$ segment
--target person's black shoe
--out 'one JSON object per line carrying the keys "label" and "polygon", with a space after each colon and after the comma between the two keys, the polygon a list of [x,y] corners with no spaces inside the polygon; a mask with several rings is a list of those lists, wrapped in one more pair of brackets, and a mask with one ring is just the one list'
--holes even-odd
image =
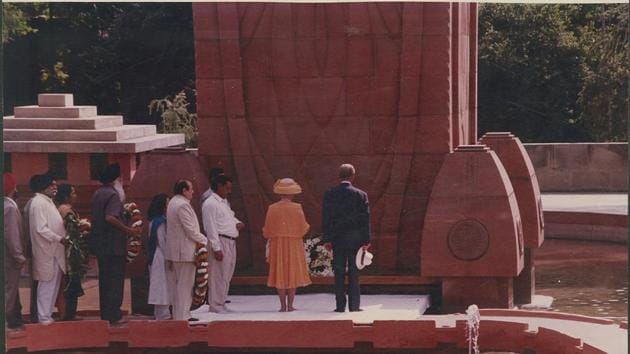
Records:
{"label": "person's black shoe", "polygon": [[356,309],[351,309],[348,311],[353,312],[360,312],[364,310],[360,308]]}
{"label": "person's black shoe", "polygon": [[14,330],[21,329],[23,328],[23,323],[10,323],[12,324],[8,324],[7,327]]}
{"label": "person's black shoe", "polygon": [[341,313],[345,312],[345,309],[335,309],[334,312],[340,312]]}
{"label": "person's black shoe", "polygon": [[200,320],[197,318],[192,317],[188,319],[188,322],[196,322]]}
{"label": "person's black shoe", "polygon": [[110,321],[110,324],[113,326],[120,326],[124,325],[128,323],[128,320],[124,318],[120,318],[119,320],[115,321]]}

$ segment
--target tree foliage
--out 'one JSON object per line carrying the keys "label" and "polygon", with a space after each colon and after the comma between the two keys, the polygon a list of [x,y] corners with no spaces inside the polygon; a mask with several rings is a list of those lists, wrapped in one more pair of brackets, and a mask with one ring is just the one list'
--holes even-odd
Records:
{"label": "tree foliage", "polygon": [[479,22],[479,97],[479,132],[510,130],[526,141],[546,142],[579,141],[614,141],[627,139],[626,123],[628,112],[628,5],[515,5],[485,4],[480,7]]}
{"label": "tree foliage", "polygon": [[29,25],[29,17],[27,13],[13,3],[2,3],[2,39],[3,43],[7,43],[16,37],[23,35],[37,31]]}
{"label": "tree foliage", "polygon": [[586,130],[591,134],[591,138],[596,141],[610,140],[615,141],[627,141],[628,95],[628,86],[630,74],[630,66],[628,32],[628,5],[624,6],[604,7],[590,18],[592,31],[585,33],[583,40],[587,45],[583,65],[583,84],[579,93],[578,103],[583,107],[582,120]]}
{"label": "tree foliage", "polygon": [[5,114],[11,114],[12,106],[32,104],[38,92],[64,92],[73,93],[77,104],[98,105],[99,114],[123,114],[127,123],[159,123],[159,115],[150,116],[146,106],[152,99],[185,89],[194,89],[194,53],[192,23],[192,9],[190,3],[42,3],[35,9],[33,4],[14,3],[14,8],[30,15],[27,24],[35,30],[15,38],[5,45],[4,90]]}
{"label": "tree foliage", "polygon": [[162,119],[159,128],[159,133],[184,133],[186,141],[186,146],[191,147],[197,147],[198,134],[197,123],[197,114],[189,112],[188,108],[189,104],[187,100],[187,96],[184,90],[173,96],[169,96],[159,99],[152,100],[148,105],[149,113],[158,112]]}

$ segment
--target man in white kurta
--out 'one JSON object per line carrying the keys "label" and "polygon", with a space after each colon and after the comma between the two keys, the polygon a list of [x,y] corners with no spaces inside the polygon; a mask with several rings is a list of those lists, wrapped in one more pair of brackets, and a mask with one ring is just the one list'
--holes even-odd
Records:
{"label": "man in white kurta", "polygon": [[50,176],[40,175],[36,180],[34,184],[35,195],[30,203],[29,214],[29,232],[32,246],[33,260],[33,278],[38,281],[37,290],[37,307],[38,321],[43,324],[49,324],[53,322],[52,316],[53,308],[62,278],[66,270],[65,244],[66,231],[61,217],[52,199],[56,193],[57,189],[56,183]]}
{"label": "man in white kurta", "polygon": [[236,217],[226,198],[232,191],[232,182],[230,178],[224,175],[214,177],[211,186],[214,192],[204,202],[202,206],[202,216],[205,233],[209,241],[208,245],[214,254],[209,259],[209,283],[208,296],[209,312],[224,313],[228,311],[225,305],[236,262],[236,241],[240,231],[245,226]]}
{"label": "man in white kurta", "polygon": [[192,294],[195,277],[195,251],[197,243],[206,244],[208,239],[201,233],[197,217],[190,203],[194,192],[192,182],[185,180],[179,180],[174,187],[174,196],[168,204],[166,217],[167,223],[165,257],[172,265],[172,283],[175,287],[173,291],[173,319],[193,321],[198,320],[191,317],[190,312],[192,301]]}

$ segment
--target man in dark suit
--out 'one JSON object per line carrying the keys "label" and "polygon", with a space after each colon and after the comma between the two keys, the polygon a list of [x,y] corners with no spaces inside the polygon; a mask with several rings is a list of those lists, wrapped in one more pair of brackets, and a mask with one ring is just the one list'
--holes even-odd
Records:
{"label": "man in dark suit", "polygon": [[[370,226],[368,197],[366,193],[352,185],[355,175],[355,168],[349,164],[342,164],[339,169],[339,176],[340,184],[328,190],[324,195],[322,219],[325,247],[333,250],[333,269],[335,276],[336,312],[345,312],[346,302],[351,312],[360,311],[360,296],[359,273],[355,260],[359,248],[369,249]],[[346,267],[348,271],[349,282],[348,301],[346,301],[346,294],[344,282]]]}

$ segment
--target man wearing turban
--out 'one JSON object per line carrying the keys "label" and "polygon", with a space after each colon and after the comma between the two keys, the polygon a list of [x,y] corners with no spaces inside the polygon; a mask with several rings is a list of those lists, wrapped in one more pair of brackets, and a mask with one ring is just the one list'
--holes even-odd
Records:
{"label": "man wearing turban", "polygon": [[62,278],[66,270],[66,260],[65,253],[66,231],[61,217],[52,199],[57,193],[57,184],[53,177],[47,174],[33,176],[30,183],[35,195],[31,200],[28,212],[29,231],[33,256],[32,274],[34,280],[38,281],[37,288],[37,316],[40,323],[47,325],[53,322],[52,316],[53,308]]}

